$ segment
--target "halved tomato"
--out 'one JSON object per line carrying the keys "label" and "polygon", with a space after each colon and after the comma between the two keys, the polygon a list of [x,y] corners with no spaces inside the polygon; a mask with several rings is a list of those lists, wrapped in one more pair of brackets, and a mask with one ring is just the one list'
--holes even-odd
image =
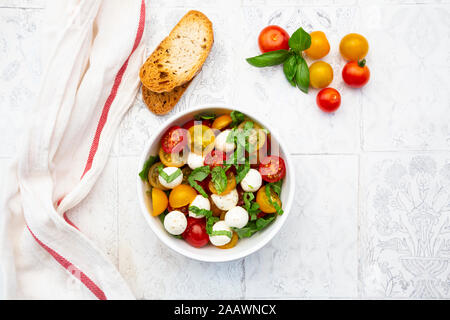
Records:
{"label": "halved tomato", "polygon": [[212,123],[211,120],[198,120],[192,119],[183,125],[183,128],[187,130],[189,130],[192,126],[197,125],[204,125],[208,127],[211,127]]}
{"label": "halved tomato", "polygon": [[167,130],[164,134],[161,140],[161,146],[166,153],[177,153],[181,151],[188,143],[188,138],[186,130],[177,126],[173,126]]}
{"label": "halved tomato", "polygon": [[[274,213],[276,212],[276,208],[272,205],[266,193],[266,187],[264,186],[258,190],[256,198],[256,202],[260,205],[260,210],[265,213]],[[272,202],[277,203],[281,208],[281,201],[276,193],[272,190],[270,190],[271,198]]]}
{"label": "halved tomato", "polygon": [[226,160],[226,153],[215,149],[216,150],[213,150],[205,156],[204,165],[209,165],[211,169],[218,166],[223,167],[224,163]]}
{"label": "halved tomato", "polygon": [[189,134],[189,139],[190,143],[189,144],[192,152],[199,154],[203,154],[211,151],[214,147],[215,135],[213,131],[208,127],[204,125],[194,125],[188,130]]}
{"label": "halved tomato", "polygon": [[[220,193],[221,196],[228,194],[230,192],[235,188],[236,188],[236,181],[234,173],[232,171],[228,171],[226,175],[227,175],[227,185],[225,189],[222,193]],[[209,183],[209,188],[211,192],[215,194],[219,194],[214,185],[214,184],[211,180]]]}
{"label": "halved tomato", "polygon": [[193,201],[194,199],[197,195],[196,191],[190,186],[189,185],[181,184],[176,187],[170,192],[169,199],[170,206],[173,208],[179,208],[185,206]]}
{"label": "halved tomato", "polygon": [[269,182],[269,183],[276,182],[280,180],[285,177],[286,173],[286,169],[285,164],[283,159],[277,156],[268,156],[262,159],[259,166],[259,171],[261,175],[263,180]]}
{"label": "halved tomato", "polygon": [[159,172],[158,167],[163,164],[161,162],[157,162],[150,167],[148,175],[148,180],[151,186],[162,190],[167,190],[169,189],[165,187],[160,183],[159,178]]}
{"label": "halved tomato", "polygon": [[218,246],[218,248],[223,249],[230,249],[236,246],[237,242],[238,242],[239,238],[236,232],[233,232],[233,234],[230,242],[222,246]]}
{"label": "halved tomato", "polygon": [[169,153],[165,152],[163,148],[161,147],[159,152],[159,156],[161,161],[165,166],[170,167],[181,167],[186,164],[187,160],[187,157],[185,153]]}
{"label": "halved tomato", "polygon": [[232,119],[230,115],[224,115],[217,117],[212,124],[212,128],[215,129],[222,130],[227,127],[232,123]]}
{"label": "halved tomato", "polygon": [[[251,147],[250,151],[256,151],[260,149],[265,145],[267,138],[266,134],[262,127],[258,124],[252,121],[249,122],[253,122],[253,127],[250,131],[248,140]],[[245,126],[249,121],[249,120],[242,122],[238,127],[238,129],[242,129],[243,130]]]}
{"label": "halved tomato", "polygon": [[166,193],[160,189],[156,188],[152,188],[151,195],[152,193],[152,216],[157,216],[164,212],[166,209],[168,205],[168,199]]}

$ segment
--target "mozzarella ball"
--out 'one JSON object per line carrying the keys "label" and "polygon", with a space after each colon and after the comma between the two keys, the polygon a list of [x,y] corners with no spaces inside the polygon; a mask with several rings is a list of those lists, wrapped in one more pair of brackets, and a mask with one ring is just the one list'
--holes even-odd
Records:
{"label": "mozzarella ball", "polygon": [[225,195],[220,196],[222,195],[211,194],[211,198],[215,205],[220,209],[226,211],[231,209],[237,205],[239,197],[236,189],[233,189],[232,191]]}
{"label": "mozzarella ball", "polygon": [[[210,210],[210,204],[209,200],[201,195],[197,195],[194,199],[190,205],[190,206],[194,206],[199,208],[200,209]],[[191,211],[189,211],[189,216],[195,218],[202,218],[205,216],[203,215],[198,215]]]}
{"label": "mozzarella ball", "polygon": [[230,227],[238,228],[239,229],[244,227],[247,225],[249,218],[248,212],[243,208],[239,206],[236,206],[228,211],[225,215],[225,219],[224,220],[226,224]]}
{"label": "mozzarella ball", "polygon": [[[167,188],[172,189],[181,184],[183,179],[183,175],[182,172],[179,176],[169,183],[160,175],[159,176],[159,181],[163,186]],[[170,176],[178,170],[180,170],[179,168],[175,167],[167,167],[162,170],[166,173],[166,174]]]}
{"label": "mozzarella ball", "polygon": [[[210,241],[213,245],[217,246],[221,246],[226,244],[230,242],[231,238],[225,235],[216,235],[212,236],[209,236]],[[228,231],[232,233],[232,232],[229,226],[223,221],[218,221],[213,225],[212,229],[213,233],[215,231]]]}
{"label": "mozzarella ball", "polygon": [[178,235],[182,234],[185,230],[187,226],[187,221],[186,216],[181,212],[176,210],[168,213],[165,217],[164,222],[164,226],[167,231],[171,234],[174,235]]}
{"label": "mozzarella ball", "polygon": [[235,145],[234,142],[227,142],[227,139],[232,130],[228,129],[226,130],[225,130],[218,135],[215,140],[215,148],[220,151],[226,152],[230,152],[234,150],[235,149]]}
{"label": "mozzarella ball", "polygon": [[193,152],[190,152],[187,158],[187,163],[189,167],[193,170],[200,167],[204,166],[204,157]]}
{"label": "mozzarella ball", "polygon": [[248,173],[246,175],[241,182],[241,186],[244,191],[247,192],[255,192],[261,187],[262,183],[262,179],[261,175],[258,170],[254,169],[250,169]]}

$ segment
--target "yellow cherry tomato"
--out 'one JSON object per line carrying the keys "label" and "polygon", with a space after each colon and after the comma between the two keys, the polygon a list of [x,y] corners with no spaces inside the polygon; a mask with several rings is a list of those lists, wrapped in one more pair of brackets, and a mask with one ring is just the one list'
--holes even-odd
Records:
{"label": "yellow cherry tomato", "polygon": [[148,180],[151,186],[162,190],[169,190],[161,184],[159,180],[159,172],[158,167],[163,164],[161,162],[157,162],[150,167],[148,175]]}
{"label": "yellow cherry tomato", "polygon": [[310,78],[310,83],[312,87],[317,88],[324,88],[326,87],[332,82],[333,78],[333,70],[331,66],[327,63],[323,61],[317,61],[312,64],[309,68]]}
{"label": "yellow cherry tomato", "polygon": [[223,249],[230,249],[236,246],[237,242],[238,242],[239,238],[236,232],[233,232],[232,238],[231,238],[230,242],[224,245],[220,246],[218,246],[218,248]]}
{"label": "yellow cherry tomato", "polygon": [[170,192],[169,199],[169,203],[172,208],[179,208],[187,205],[192,202],[197,195],[196,191],[191,187],[189,185],[181,184],[176,187]]}
{"label": "yellow cherry tomato", "polygon": [[330,45],[327,38],[326,37],[325,33],[321,31],[314,31],[310,33],[311,39],[311,46],[304,52],[312,59],[320,59],[327,55],[329,53],[330,49]]}
{"label": "yellow cherry tomato", "polygon": [[[250,131],[249,136],[249,143],[251,146],[251,150],[252,152],[257,151],[263,147],[266,142],[267,138],[266,134],[262,127],[258,124],[252,121],[253,123],[253,127]],[[250,122],[247,120],[243,122],[238,126],[238,129],[244,129],[245,126],[247,122]]]}
{"label": "yellow cherry tomato", "polygon": [[[265,187],[265,185],[258,190],[256,198],[256,202],[259,204],[260,208],[261,211],[265,213],[275,213],[276,211],[275,207],[271,205],[269,199],[266,194]],[[276,202],[281,208],[281,201],[276,193],[272,190],[271,191],[271,196],[272,202]]]}
{"label": "yellow cherry tomato", "polygon": [[204,125],[195,125],[188,129],[189,135],[189,139],[190,143],[191,151],[197,154],[204,154],[210,152],[214,147],[215,136],[214,131],[210,128]]}
{"label": "yellow cherry tomato", "polygon": [[227,127],[232,123],[232,119],[230,115],[222,115],[215,119],[212,125],[212,129],[216,129],[221,130]]}
{"label": "yellow cherry tomato", "polygon": [[343,37],[340,43],[339,49],[341,54],[343,58],[349,61],[358,61],[362,59],[366,56],[368,52],[369,46],[367,39],[363,36],[359,34],[354,33],[350,33]]}
{"label": "yellow cherry tomato", "polygon": [[172,167],[181,167],[186,164],[187,160],[186,154],[182,153],[172,153],[172,154],[164,152],[163,148],[160,148],[159,152],[159,156],[161,161],[165,166]]}
{"label": "yellow cherry tomato", "polygon": [[153,188],[151,192],[152,194],[152,206],[153,210],[152,212],[152,216],[157,216],[164,212],[168,206],[168,199],[166,193],[161,190],[157,188]]}
{"label": "yellow cherry tomato", "polygon": [[[220,193],[221,196],[225,195],[232,191],[236,186],[236,180],[234,175],[233,172],[229,171],[227,174],[227,185],[225,189],[222,193]],[[219,194],[215,187],[213,182],[211,180],[208,185],[211,192],[215,194]]]}

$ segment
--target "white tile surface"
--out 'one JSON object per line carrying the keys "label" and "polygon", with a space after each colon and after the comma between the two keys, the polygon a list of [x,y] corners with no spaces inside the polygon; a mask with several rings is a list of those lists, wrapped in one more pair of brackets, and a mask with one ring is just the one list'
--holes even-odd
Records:
{"label": "white tile surface", "polygon": [[[239,0],[227,1],[173,0],[151,0],[148,4],[145,43],[150,53],[184,13],[191,9],[202,10],[214,23],[215,45],[201,72],[169,116],[156,117],[148,112],[139,95],[121,125],[104,173],[86,200],[70,213],[72,219],[115,263],[138,298],[159,299],[198,298],[349,298],[357,297],[398,298],[450,298],[448,218],[450,205],[450,107],[447,97],[450,68],[450,0],[279,0]],[[135,190],[138,157],[151,134],[171,115],[190,107],[205,103],[235,104],[270,119],[296,155],[298,181],[296,201],[287,224],[273,241],[260,251],[244,260],[223,264],[206,264],[186,259],[168,249],[156,239],[142,217],[137,204]],[[46,0],[0,0],[0,144],[0,164],[5,164],[15,154],[17,139],[36,91],[41,70],[39,52],[40,28]],[[247,64],[244,59],[259,53],[256,40],[259,31],[268,24],[280,24],[291,34],[301,24],[307,31],[323,30],[331,43],[331,53],[323,59],[333,66],[335,77],[332,83],[342,94],[342,108],[333,115],[322,114],[315,104],[316,90],[307,95],[288,85],[280,67],[257,69]],[[362,90],[349,89],[342,84],[340,73],[344,63],[337,51],[341,37],[350,32],[358,32],[369,38],[370,50],[367,58],[372,74],[371,82]]]}

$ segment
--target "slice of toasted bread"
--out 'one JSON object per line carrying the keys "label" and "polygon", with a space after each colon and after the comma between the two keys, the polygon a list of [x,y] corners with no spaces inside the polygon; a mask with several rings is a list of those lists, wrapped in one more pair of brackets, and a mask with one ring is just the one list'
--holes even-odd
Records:
{"label": "slice of toasted bread", "polygon": [[191,82],[190,81],[178,87],[175,87],[172,91],[168,92],[156,93],[151,91],[143,85],[142,88],[142,96],[143,100],[146,104],[150,111],[158,115],[162,115],[166,114],[171,111],[178,102],[181,97]]}
{"label": "slice of toasted bread", "polygon": [[202,13],[198,11],[189,11],[178,23],[170,33],[168,37],[163,40],[142,66],[140,72],[140,77],[142,84],[151,91],[158,93],[163,92],[168,92],[175,88],[180,86],[189,81],[200,71],[211,49],[213,42],[213,31],[211,21]]}

